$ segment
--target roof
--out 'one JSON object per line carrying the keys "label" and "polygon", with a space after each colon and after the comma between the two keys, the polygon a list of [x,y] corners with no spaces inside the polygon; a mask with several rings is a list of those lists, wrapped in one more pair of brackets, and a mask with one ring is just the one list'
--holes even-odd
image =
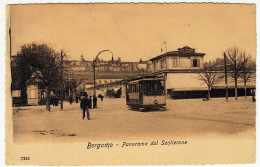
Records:
{"label": "roof", "polygon": [[140,80],[164,80],[164,78],[159,77],[156,75],[150,74],[146,74],[148,75],[137,76],[133,78],[128,78],[127,80],[128,82]]}
{"label": "roof", "polygon": [[32,73],[31,77],[26,81],[27,85],[38,84],[42,84],[43,82],[43,78],[42,80],[43,77],[41,71],[34,71],[36,72]]}
{"label": "roof", "polygon": [[191,56],[204,56],[205,54],[206,53],[201,53],[195,52],[195,49],[193,48],[187,47],[189,46],[185,46],[182,48],[178,48],[178,50],[176,51],[170,51],[155,57],[150,59],[151,61],[159,59],[163,57],[172,56],[188,57]]}

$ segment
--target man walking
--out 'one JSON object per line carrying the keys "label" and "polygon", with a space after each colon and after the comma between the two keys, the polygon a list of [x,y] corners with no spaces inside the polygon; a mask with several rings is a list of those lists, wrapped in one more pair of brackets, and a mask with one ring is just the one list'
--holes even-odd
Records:
{"label": "man walking", "polygon": [[90,107],[88,108],[92,109],[92,96],[89,97]]}
{"label": "man walking", "polygon": [[97,108],[97,98],[94,94],[93,97],[93,108]]}
{"label": "man walking", "polygon": [[84,95],[81,101],[80,106],[80,107],[83,111],[83,119],[82,117],[83,121],[85,117],[85,111],[87,111],[87,115],[88,121],[90,119],[89,108],[89,99],[88,101],[87,94],[85,97]]}

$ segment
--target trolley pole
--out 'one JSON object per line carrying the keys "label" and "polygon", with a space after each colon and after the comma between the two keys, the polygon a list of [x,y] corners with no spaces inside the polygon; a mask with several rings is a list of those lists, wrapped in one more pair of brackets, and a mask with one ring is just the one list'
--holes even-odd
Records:
{"label": "trolley pole", "polygon": [[225,89],[226,97],[226,101],[228,101],[228,90],[227,77],[227,70],[226,59],[226,55],[224,51],[224,60],[225,74]]}

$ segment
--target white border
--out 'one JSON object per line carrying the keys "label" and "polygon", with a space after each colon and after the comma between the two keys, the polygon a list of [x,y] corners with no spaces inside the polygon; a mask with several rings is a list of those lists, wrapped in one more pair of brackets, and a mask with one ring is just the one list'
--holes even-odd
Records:
{"label": "white border", "polygon": [[[260,3],[256,0],[227,0],[223,1],[217,0],[214,1],[210,0],[167,0],[164,1],[160,0],[155,0],[151,1],[147,0],[140,0],[142,1],[134,0],[130,1],[122,0],[115,0],[117,1],[109,0],[88,0],[90,1],[82,0],[1,0],[0,3],[0,54],[0,94],[0,166],[6,166],[5,161],[5,85],[5,45],[5,21],[6,11],[5,7],[9,4],[17,4],[26,3],[24,4],[33,3],[103,3],[101,2],[110,3],[140,3],[144,2],[149,3],[155,2],[160,3],[179,2],[202,3],[202,2],[211,3],[243,3],[256,4],[256,19],[257,23],[256,27],[257,33],[257,39],[259,39],[259,25],[258,27],[260,17],[258,11],[259,13],[259,5]],[[242,167],[253,167],[260,166],[259,157],[260,157],[259,148],[259,120],[260,122],[259,115],[259,104],[258,106],[259,101],[257,101],[256,112],[256,134],[257,138],[256,143],[256,164],[236,165],[213,165],[219,167],[226,166],[230,167],[235,166]],[[258,88],[259,88],[259,67],[260,63],[259,52],[259,44],[257,47],[257,99],[260,99]],[[212,165],[204,165],[207,166],[214,166]],[[179,167],[181,165],[175,165]],[[185,166],[190,166],[188,165],[182,165]]]}

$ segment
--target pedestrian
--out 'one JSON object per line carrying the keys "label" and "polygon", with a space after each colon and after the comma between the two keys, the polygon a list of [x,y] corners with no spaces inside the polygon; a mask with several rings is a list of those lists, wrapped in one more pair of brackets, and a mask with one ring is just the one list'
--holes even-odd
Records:
{"label": "pedestrian", "polygon": [[104,97],[102,94],[99,94],[98,97],[99,98],[100,98],[102,102]]}
{"label": "pedestrian", "polygon": [[71,96],[70,95],[69,100],[69,101],[71,105],[73,101],[73,97]]}
{"label": "pedestrian", "polygon": [[52,95],[51,98],[51,104],[54,106],[56,106],[56,96]]}
{"label": "pedestrian", "polygon": [[93,97],[93,108],[97,108],[97,98],[94,94]]}
{"label": "pedestrian", "polygon": [[79,99],[78,93],[76,96],[76,100],[75,98],[77,104]]}
{"label": "pedestrian", "polygon": [[52,95],[50,97],[50,105],[51,103],[54,107],[54,99]]}
{"label": "pedestrian", "polygon": [[83,118],[82,116],[83,121],[85,117],[85,113],[87,110],[87,119],[89,120],[90,119],[89,108],[89,101],[87,97],[87,95],[85,96],[83,96],[81,100],[80,107],[81,108],[83,112]]}
{"label": "pedestrian", "polygon": [[255,96],[255,89],[251,89],[252,101],[255,102],[256,101]]}
{"label": "pedestrian", "polygon": [[92,96],[90,96],[89,99],[90,104],[89,108],[92,109]]}

